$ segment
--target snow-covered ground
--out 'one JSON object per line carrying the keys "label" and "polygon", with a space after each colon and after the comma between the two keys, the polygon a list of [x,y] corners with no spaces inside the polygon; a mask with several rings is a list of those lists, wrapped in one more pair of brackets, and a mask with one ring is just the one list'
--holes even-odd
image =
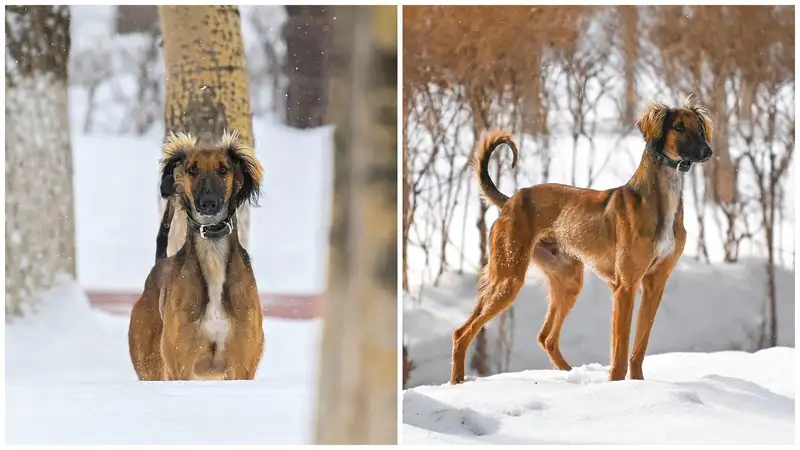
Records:
{"label": "snow-covered ground", "polygon": [[569,372],[542,370],[503,374],[466,382],[457,386],[448,385],[419,387],[403,392],[402,444],[760,444],[790,444],[794,443],[795,349],[783,347],[756,352],[674,353],[646,357],[643,368],[646,380],[607,382],[607,367],[593,364],[575,368]]}
{"label": "snow-covered ground", "polygon": [[5,425],[6,443],[13,444],[291,444],[309,442],[312,436],[316,392],[316,370],[321,322],[317,319],[300,321],[267,318],[264,322],[265,350],[255,381],[138,382],[129,358],[127,337],[128,317],[108,315],[91,308],[78,285],[70,284],[44,295],[40,313],[6,326],[5,379]]}

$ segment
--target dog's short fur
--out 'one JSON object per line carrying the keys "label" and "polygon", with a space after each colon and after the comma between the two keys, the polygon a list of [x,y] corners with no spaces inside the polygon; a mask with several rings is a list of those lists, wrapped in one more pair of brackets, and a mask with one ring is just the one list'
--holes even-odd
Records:
{"label": "dog's short fur", "polygon": [[[224,135],[219,147],[199,147],[194,136],[186,134],[171,134],[163,147],[161,195],[168,200],[157,238],[156,262],[146,281],[144,292],[133,308],[129,331],[130,355],[138,377],[143,380],[253,379],[263,352],[263,312],[248,254],[239,242],[235,211],[244,202],[256,203],[262,179],[262,169],[251,148],[243,145],[235,132]],[[174,256],[166,257],[170,225],[175,214],[183,214],[190,224],[184,244]]]}
{"label": "dog's short fur", "polygon": [[[683,223],[683,173],[695,162],[706,162],[711,156],[712,123],[706,110],[690,95],[683,108],[670,108],[662,103],[651,104],[637,125],[647,143],[639,167],[627,184],[610,190],[600,191],[556,184],[543,184],[521,189],[510,198],[499,192],[489,176],[488,163],[493,150],[503,143],[511,148],[516,166],[517,149],[508,132],[497,131],[486,134],[478,144],[474,164],[483,198],[502,209],[491,230],[489,259],[480,276],[478,302],[471,316],[453,335],[451,384],[463,382],[466,351],[473,338],[486,323],[514,302],[523,284],[530,261],[543,272],[549,288],[549,308],[537,340],[557,369],[571,370],[559,349],[559,337],[563,322],[578,298],[583,282],[584,264],[588,264],[599,277],[607,282],[613,295],[610,380],[624,380],[630,362],[630,378],[643,379],[642,365],[652,325],[667,281],[684,249],[686,235]],[[635,297],[640,284],[643,291],[632,354],[628,362],[629,338]],[[676,170],[679,160],[683,170]]]}

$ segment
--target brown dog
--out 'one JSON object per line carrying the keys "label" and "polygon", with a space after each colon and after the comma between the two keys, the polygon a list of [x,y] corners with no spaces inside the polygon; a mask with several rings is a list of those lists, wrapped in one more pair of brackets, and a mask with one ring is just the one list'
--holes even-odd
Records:
{"label": "brown dog", "polygon": [[640,284],[643,291],[630,366],[630,378],[643,379],[642,365],[652,325],[667,281],[684,249],[686,235],[683,223],[683,174],[696,162],[706,162],[711,156],[712,123],[706,110],[690,95],[683,108],[670,108],[662,103],[651,104],[637,125],[647,143],[638,168],[625,186],[600,191],[555,184],[542,184],[519,190],[510,198],[499,192],[489,176],[488,163],[492,152],[501,144],[509,145],[513,153],[513,168],[519,153],[508,132],[496,131],[484,136],[476,151],[474,166],[484,198],[502,209],[490,232],[490,257],[480,276],[478,303],[469,319],[453,333],[451,384],[463,382],[466,351],[473,338],[486,323],[514,302],[523,284],[530,261],[544,273],[549,289],[549,308],[537,340],[557,369],[571,370],[559,349],[559,337],[563,322],[578,298],[583,282],[584,264],[588,264],[599,277],[607,282],[613,295],[610,380],[624,380],[628,367],[629,338],[635,297]]}
{"label": "brown dog", "polygon": [[[168,200],[157,239],[156,263],[147,278],[143,294],[133,308],[129,330],[129,346],[132,363],[140,380],[253,379],[263,352],[264,338],[262,326],[263,312],[248,254],[239,242],[235,210],[245,202],[256,203],[262,179],[262,169],[252,150],[241,143],[236,133],[225,132],[220,147],[198,147],[194,136],[183,134],[171,134],[163,148],[161,195]],[[184,244],[175,255],[167,257],[167,241],[174,212],[185,214],[188,230]]]}

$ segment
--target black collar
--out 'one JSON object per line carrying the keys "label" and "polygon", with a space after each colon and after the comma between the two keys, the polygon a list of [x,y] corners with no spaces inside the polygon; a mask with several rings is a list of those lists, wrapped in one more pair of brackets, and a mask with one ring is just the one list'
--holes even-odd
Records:
{"label": "black collar", "polygon": [[192,218],[190,214],[187,214],[187,224],[189,229],[194,232],[199,232],[201,238],[215,240],[229,235],[233,232],[232,219],[232,214],[218,223],[205,225],[201,224]]}
{"label": "black collar", "polygon": [[692,166],[693,162],[686,160],[674,160],[668,157],[661,152],[657,150],[650,146],[647,147],[650,153],[657,161],[666,166],[681,172],[688,172]]}

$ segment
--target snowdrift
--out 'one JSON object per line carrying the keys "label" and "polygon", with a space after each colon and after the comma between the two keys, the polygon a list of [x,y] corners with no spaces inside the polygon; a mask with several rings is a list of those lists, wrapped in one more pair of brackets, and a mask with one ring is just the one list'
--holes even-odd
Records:
{"label": "snowdrift", "polygon": [[644,362],[645,381],[606,382],[608,367],[592,364],[575,368],[569,372],[542,370],[503,374],[475,380],[456,386],[449,385],[418,387],[403,392],[402,444],[773,444],[793,444],[794,437],[795,349],[783,347],[756,352],[678,353],[648,356]]}

